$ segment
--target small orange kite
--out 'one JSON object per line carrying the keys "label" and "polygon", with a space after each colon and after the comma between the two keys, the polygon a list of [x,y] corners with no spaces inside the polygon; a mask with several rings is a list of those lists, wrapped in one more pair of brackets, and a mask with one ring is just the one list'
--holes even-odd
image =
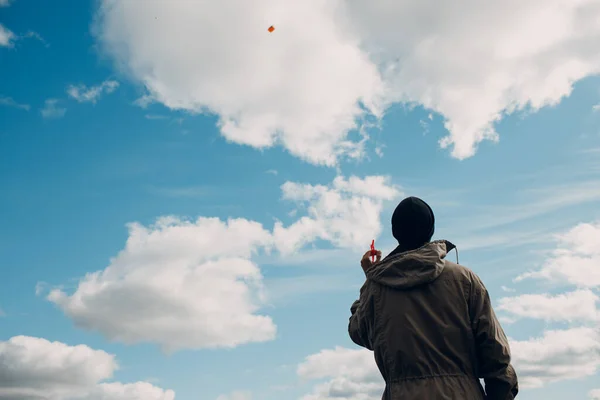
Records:
{"label": "small orange kite", "polygon": [[270,26],[268,29],[269,32],[273,32],[275,30],[274,26]]}

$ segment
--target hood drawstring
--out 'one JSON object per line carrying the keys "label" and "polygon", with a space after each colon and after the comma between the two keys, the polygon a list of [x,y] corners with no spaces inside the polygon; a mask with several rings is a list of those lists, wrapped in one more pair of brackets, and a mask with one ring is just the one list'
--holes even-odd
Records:
{"label": "hood drawstring", "polygon": [[455,245],[451,242],[447,240],[444,240],[444,241],[446,245],[447,253],[448,253],[453,250],[455,250],[456,254],[456,263],[459,264],[459,256],[457,246]]}

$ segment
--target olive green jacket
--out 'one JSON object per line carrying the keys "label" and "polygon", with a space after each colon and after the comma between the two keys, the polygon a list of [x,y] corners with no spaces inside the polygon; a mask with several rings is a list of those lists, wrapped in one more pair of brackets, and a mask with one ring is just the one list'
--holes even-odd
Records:
{"label": "olive green jacket", "polygon": [[[348,330],[351,338],[357,344],[374,352],[375,360],[386,384],[382,400],[513,400],[518,392],[517,376],[512,366],[508,341],[493,310],[487,290],[477,275],[466,267],[445,260],[446,254],[455,247],[448,241],[435,241],[415,250],[391,255],[367,271],[367,279],[360,291],[360,299],[352,304]],[[485,381],[485,391],[479,380]]]}

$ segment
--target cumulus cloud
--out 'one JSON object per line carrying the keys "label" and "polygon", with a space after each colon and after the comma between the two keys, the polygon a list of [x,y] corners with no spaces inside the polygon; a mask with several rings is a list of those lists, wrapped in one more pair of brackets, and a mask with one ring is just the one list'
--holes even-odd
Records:
{"label": "cumulus cloud", "polygon": [[326,349],[309,356],[298,366],[297,371],[298,376],[306,380],[326,380],[315,385],[312,392],[302,397],[302,400],[380,400],[385,386],[375,363],[372,352],[365,349],[351,349],[339,347],[332,349]]}
{"label": "cumulus cloud", "polygon": [[588,394],[590,400],[600,400],[600,389],[592,389]]}
{"label": "cumulus cloud", "polygon": [[112,80],[106,80],[100,84],[95,86],[88,87],[82,84],[76,85],[69,85],[67,88],[67,94],[72,98],[81,103],[90,102],[94,104],[98,101],[101,96],[105,94],[109,94],[113,92],[119,87],[119,82]]}
{"label": "cumulus cloud", "polygon": [[55,119],[64,117],[67,110],[63,107],[59,106],[59,99],[47,99],[44,106],[41,110],[42,117],[49,119],[53,118]]}
{"label": "cumulus cloud", "polygon": [[174,392],[156,387],[146,382],[127,384],[116,382],[102,382],[111,378],[118,366],[114,356],[100,350],[95,350],[84,345],[70,346],[60,342],[51,342],[45,339],[25,336],[17,336],[0,343],[0,399],[16,400],[173,400],[175,396]]}
{"label": "cumulus cloud", "polygon": [[356,177],[344,178],[339,176],[329,185],[312,185],[287,182],[282,186],[283,198],[306,208],[307,215],[302,217],[290,226],[284,227],[282,223],[277,223],[274,228],[274,233],[277,246],[280,251],[285,254],[295,251],[304,245],[317,239],[329,241],[338,247],[347,248],[364,248],[371,240],[379,235],[381,231],[380,215],[385,201],[389,201],[399,196],[401,192],[389,182],[388,178],[381,176],[371,176],[363,179]]}
{"label": "cumulus cloud", "polygon": [[[364,178],[336,178],[331,185],[305,185],[289,182],[283,185],[284,198],[309,204],[309,215],[286,227],[277,222],[271,232],[257,222],[241,219],[199,218],[193,221],[172,217],[159,218],[155,224],[147,227],[137,223],[129,224],[129,237],[124,248],[104,270],[88,274],[79,283],[74,293],[68,293],[58,288],[51,290],[47,298],[54,303],[80,327],[100,332],[109,339],[127,343],[149,342],[161,344],[167,351],[189,348],[233,347],[244,343],[269,341],[275,337],[276,327],[271,318],[259,313],[267,298],[260,269],[251,259],[260,252],[278,250],[283,253],[299,249],[305,244],[318,239],[328,240],[335,245],[346,246],[355,243],[364,247],[378,232],[382,200],[392,198],[396,191],[383,177],[371,176]],[[355,234],[345,234],[344,229],[359,232]],[[306,225],[310,230],[302,231]]]}
{"label": "cumulus cloud", "polygon": [[564,330],[552,330],[544,332],[543,336],[529,339],[524,341],[510,340],[514,364],[520,379],[520,386],[524,388],[533,388],[540,387],[545,384],[568,379],[576,379],[594,375],[600,366],[600,332],[599,328],[583,327],[578,327]]}
{"label": "cumulus cloud", "polygon": [[[132,78],[144,85],[153,99],[171,108],[199,112],[209,111],[220,116],[219,125],[225,138],[233,142],[264,148],[280,143],[293,154],[313,163],[333,165],[340,156],[354,157],[362,152],[362,142],[348,139],[347,132],[358,127],[358,121],[368,114],[381,115],[379,100],[383,87],[377,68],[357,46],[351,30],[335,22],[343,3],[318,0],[305,2],[264,0],[251,3],[233,0],[219,2],[188,2],[139,4],[122,1],[104,1],[101,5],[95,32],[103,47]],[[271,34],[265,29],[273,23],[277,30]]]}
{"label": "cumulus cloud", "polygon": [[110,339],[128,343],[149,342],[160,343],[168,352],[185,348],[231,347],[248,342],[260,342],[273,339],[277,329],[270,317],[257,314],[262,300],[262,276],[258,267],[248,258],[262,246],[269,245],[271,234],[258,223],[241,219],[224,222],[214,218],[200,218],[193,222],[168,217],[159,219],[153,226],[147,227],[137,224],[129,224],[129,237],[125,247],[105,270],[89,274],[81,280],[75,292],[70,295],[58,289],[50,291],[48,299],[56,304],[80,327],[98,331]]}
{"label": "cumulus cloud", "polygon": [[7,28],[1,24],[0,25],[0,47],[12,47],[14,44],[14,40],[16,39],[16,35],[11,31]]}
{"label": "cumulus cloud", "polygon": [[[574,82],[600,72],[600,55],[595,49],[600,37],[600,7],[596,0],[519,1],[505,0],[490,3],[471,0],[446,3],[440,1],[322,0],[292,1],[261,0],[250,3],[241,0],[143,3],[118,0],[102,0],[94,32],[103,49],[128,76],[145,87],[150,98],[171,108],[218,114],[221,132],[228,140],[260,148],[279,144],[298,157],[315,164],[334,165],[342,157],[363,156],[364,140],[348,134],[381,117],[388,106],[396,102],[419,104],[442,115],[450,135],[441,140],[442,147],[451,147],[452,156],[462,159],[473,155],[479,142],[499,139],[493,125],[505,115],[522,109],[534,110],[557,103],[571,92]],[[276,30],[269,34],[265,28],[275,24]]]}
{"label": "cumulus cloud", "polygon": [[511,340],[513,360],[523,388],[535,388],[560,380],[582,378],[595,374],[600,366],[600,312],[597,307],[599,297],[592,289],[600,284],[597,266],[600,262],[600,253],[597,248],[600,241],[600,223],[584,223],[576,226],[565,233],[556,236],[558,244],[556,249],[551,251],[540,269],[520,275],[516,280],[534,278],[579,287],[574,291],[552,295],[548,294],[528,294],[500,299],[497,309],[509,315],[508,319],[515,321],[522,318],[531,318],[540,319],[550,322],[567,322],[570,328],[562,330],[546,330],[541,337],[533,337],[524,341]]}
{"label": "cumulus cloud", "polygon": [[539,270],[527,272],[518,276],[516,282],[531,278],[540,279],[561,284],[568,284],[580,287],[594,288],[600,286],[600,252],[600,222],[594,223],[583,223],[576,226],[564,234],[557,236],[558,246]]}
{"label": "cumulus cloud", "polygon": [[501,298],[498,304],[497,310],[505,312],[509,314],[512,321],[522,318],[528,318],[541,319],[547,321],[588,322],[600,321],[600,313],[597,308],[596,304],[600,298],[595,293],[590,290],[579,290],[571,292],[565,293],[552,296],[548,294],[526,294],[518,296]]}
{"label": "cumulus cloud", "polygon": [[600,56],[592,48],[600,36],[600,27],[594,22],[600,14],[600,8],[595,0],[549,2],[542,0],[524,2],[513,0],[485,3],[474,0],[464,0],[450,4],[436,0],[391,2],[383,1],[351,0],[350,11],[361,28],[361,35],[366,47],[374,51],[372,58],[379,64],[389,91],[396,99],[417,103],[440,113],[446,118],[445,126],[451,134],[440,142],[442,147],[453,146],[452,155],[462,159],[473,154],[477,144],[483,140],[497,140],[498,136],[492,125],[504,115],[522,109],[536,110],[543,106],[555,104],[571,92],[573,82],[600,71]]}

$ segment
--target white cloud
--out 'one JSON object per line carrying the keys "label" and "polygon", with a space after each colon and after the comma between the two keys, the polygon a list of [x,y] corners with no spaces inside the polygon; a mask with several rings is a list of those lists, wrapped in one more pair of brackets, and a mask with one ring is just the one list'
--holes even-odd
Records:
{"label": "white cloud", "polygon": [[378,236],[381,231],[380,215],[385,201],[389,201],[397,197],[401,194],[399,190],[389,183],[388,178],[381,176],[372,176],[362,179],[354,176],[349,178],[337,177],[330,186],[320,185],[312,185],[287,182],[282,186],[283,196],[285,200],[293,201],[302,206],[306,205],[308,216],[304,216],[290,226],[284,228],[281,223],[277,223],[274,228],[274,233],[277,247],[282,253],[288,254],[295,251],[304,245],[318,239],[329,241],[338,247],[349,248],[368,248],[372,239]]}
{"label": "white cloud", "polygon": [[[535,278],[545,279],[553,282],[579,287],[574,291],[555,294],[528,294],[500,299],[496,310],[509,314],[501,317],[504,322],[512,323],[522,318],[531,318],[540,319],[550,322],[569,322],[569,328],[564,330],[546,330],[541,337],[533,337],[523,341],[510,339],[513,361],[523,388],[532,388],[541,387],[548,383],[569,379],[583,378],[595,374],[600,366],[600,328],[597,323],[600,319],[600,312],[597,307],[599,296],[590,289],[599,284],[598,274],[594,270],[599,263],[600,224],[580,224],[565,233],[557,236],[558,247],[549,253],[540,270],[523,274],[516,279]],[[581,326],[573,325],[578,322]]]}
{"label": "white cloud", "polygon": [[110,383],[102,383],[98,385],[87,395],[81,398],[77,398],[77,400],[175,400],[175,393],[171,390],[165,390],[155,386],[147,382],[139,382],[124,384],[116,382]]}
{"label": "white cloud", "polygon": [[126,246],[105,270],[89,274],[80,281],[76,291],[71,296],[57,289],[50,292],[48,299],[57,304],[78,326],[98,331],[110,339],[127,343],[148,342],[160,343],[167,351],[189,348],[231,347],[248,342],[260,342],[273,339],[277,329],[270,317],[257,314],[262,300],[262,276],[258,267],[248,259],[260,247],[270,244],[271,236],[260,224],[242,219],[223,222],[215,218],[201,218],[193,222],[170,218],[161,218],[151,227],[129,224],[129,236]]}
{"label": "white cloud", "polygon": [[600,103],[595,105],[592,108],[593,111],[596,112],[600,111]]}
{"label": "white cloud", "polygon": [[559,294],[554,296],[546,294],[526,294],[518,296],[501,298],[498,304],[497,310],[510,314],[510,319],[514,320],[522,318],[530,318],[541,319],[547,321],[560,321],[577,322],[596,321],[600,322],[600,311],[596,308],[596,304],[600,298],[590,290],[578,290],[576,291]]}
{"label": "white cloud", "polygon": [[14,45],[14,41],[16,38],[15,34],[7,28],[0,24],[0,47],[11,47]]}
{"label": "white cloud", "polygon": [[501,286],[501,289],[505,292],[515,292],[516,290],[512,288],[504,286]]}
{"label": "white cloud", "polygon": [[44,118],[62,118],[65,114],[67,110],[63,107],[61,107],[57,104],[59,103],[58,99],[47,99],[44,106],[41,110],[41,113]]}
{"label": "white cloud", "polygon": [[[380,0],[291,1],[260,0],[250,3],[242,1],[153,3],[102,0],[95,33],[100,43],[116,64],[134,80],[143,84],[152,98],[170,108],[219,114],[222,134],[229,140],[261,148],[281,144],[293,154],[313,163],[333,165],[343,156],[360,157],[363,152],[363,140],[348,137],[348,133],[370,114],[378,116],[393,102],[417,103],[444,116],[449,135],[440,142],[443,147],[452,146],[453,157],[464,158],[472,155],[481,140],[498,140],[493,124],[507,114],[524,109],[534,110],[557,103],[571,92],[573,83],[583,78],[600,72],[600,55],[595,48],[600,36],[600,27],[596,22],[600,14],[597,0],[546,0],[484,2],[469,0],[447,3],[437,0],[392,2]],[[272,24],[277,28],[272,34],[265,30]]]}
{"label": "white cloud", "polygon": [[82,84],[78,85],[69,85],[67,88],[67,92],[70,97],[81,103],[88,102],[95,104],[98,100],[103,94],[109,94],[115,91],[119,86],[119,82],[112,80],[106,80],[99,85],[88,87]]}
{"label": "white cloud", "polygon": [[10,5],[12,1],[13,0],[0,0],[0,7],[6,7],[10,6]]}
{"label": "white cloud", "polygon": [[571,91],[573,82],[600,71],[600,55],[592,49],[600,34],[600,27],[594,22],[600,13],[596,0],[527,1],[507,0],[490,3],[473,0],[464,0],[450,4],[435,0],[394,2],[355,0],[351,11],[362,28],[362,36],[372,49],[377,49],[375,56],[383,67],[385,79],[396,98],[416,102],[442,114],[447,118],[445,125],[451,134],[441,142],[443,146],[454,145],[452,152],[455,157],[463,158],[473,154],[475,145],[483,139],[498,139],[492,123],[507,113],[529,106],[535,110],[545,105],[554,104]]}
{"label": "white cloud", "polygon": [[0,96],[0,105],[17,108],[22,110],[29,111],[30,109],[30,105],[26,104],[20,104],[10,97]]}
{"label": "white cloud", "polygon": [[373,353],[365,349],[349,349],[341,347],[331,348],[309,356],[297,367],[297,373],[301,378],[309,380],[326,380],[325,382],[317,383],[314,387],[312,393],[305,395],[301,400],[380,400],[385,386],[375,363]]}
{"label": "white cloud", "polygon": [[564,234],[557,236],[558,246],[550,255],[547,260],[539,270],[527,272],[517,277],[516,282],[529,278],[542,279],[557,283],[562,283],[591,288],[600,286],[600,252],[600,222],[596,223],[583,223],[576,226]]}
{"label": "white cloud", "polygon": [[219,400],[252,400],[252,396],[250,392],[244,391],[235,391],[230,394],[226,395],[221,395],[216,399]]}
{"label": "white cloud", "polygon": [[600,389],[592,389],[588,394],[590,400],[600,400]]}
{"label": "white cloud", "polygon": [[522,388],[533,388],[540,387],[547,383],[568,379],[575,379],[594,375],[600,366],[600,332],[598,328],[579,327],[565,330],[544,331],[543,337],[533,338],[523,341],[510,340],[513,361]]}
{"label": "white cloud", "polygon": [[100,350],[94,350],[85,345],[71,346],[58,342],[51,342],[45,339],[25,336],[17,336],[0,343],[0,399],[23,400],[174,400],[174,391],[161,389],[145,382],[126,384],[117,382],[105,383],[100,382],[110,379],[118,366],[114,356]]}
{"label": "white cloud", "polygon": [[[361,153],[362,142],[348,140],[347,132],[357,127],[357,121],[367,113],[381,114],[379,98],[384,89],[376,67],[357,46],[351,30],[337,23],[340,3],[319,0],[307,2],[263,0],[251,3],[233,0],[211,3],[192,3],[188,2],[139,4],[134,2],[102,1],[97,36],[104,48],[131,77],[144,84],[153,98],[171,108],[200,112],[208,110],[219,115],[221,131],[228,140],[260,148],[268,147],[280,143],[293,154],[313,163],[333,165],[340,156],[353,156]],[[266,28],[272,24],[278,29],[273,33],[267,32]]]}

